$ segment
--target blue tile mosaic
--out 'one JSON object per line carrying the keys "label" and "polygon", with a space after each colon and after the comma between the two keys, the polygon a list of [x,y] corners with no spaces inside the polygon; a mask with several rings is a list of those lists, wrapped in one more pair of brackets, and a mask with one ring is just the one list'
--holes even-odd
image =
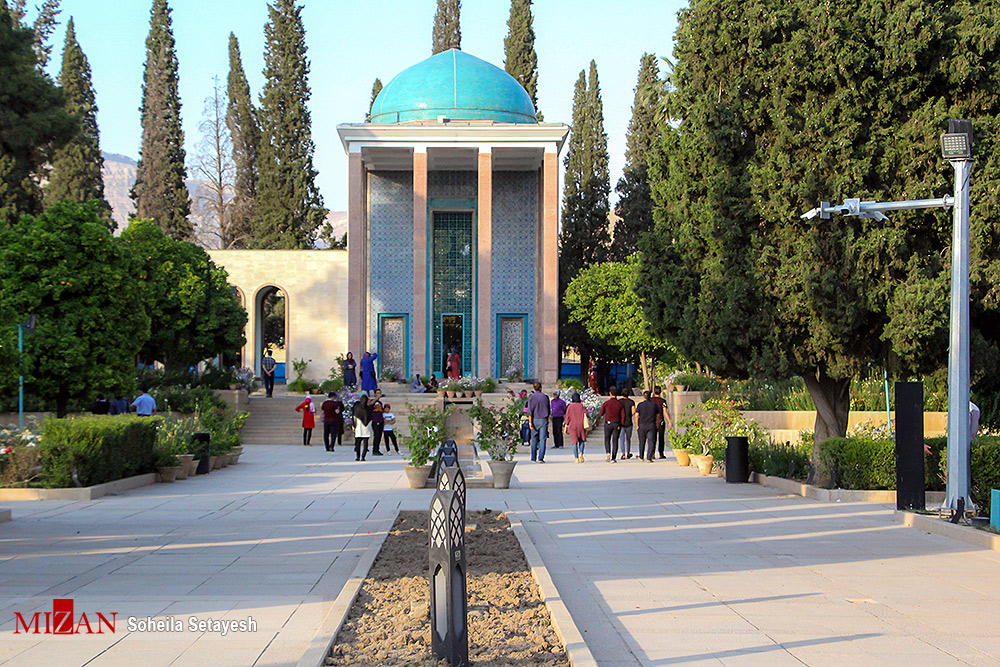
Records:
{"label": "blue tile mosaic", "polygon": [[412,317],[413,301],[412,297],[413,281],[413,208],[412,171],[400,172],[371,172],[369,182],[370,204],[370,249],[371,331],[370,349],[377,349],[377,323],[379,313],[408,314]]}
{"label": "blue tile mosaic", "polygon": [[537,180],[537,172],[507,172],[495,171],[493,175],[491,292],[493,323],[491,327],[491,375],[504,373],[506,369],[497,369],[497,315],[525,315],[525,377],[533,377],[535,372],[534,343],[535,319]]}
{"label": "blue tile mosaic", "polygon": [[428,176],[428,198],[460,198],[473,199],[477,198],[478,182],[478,174],[474,171],[429,171]]}

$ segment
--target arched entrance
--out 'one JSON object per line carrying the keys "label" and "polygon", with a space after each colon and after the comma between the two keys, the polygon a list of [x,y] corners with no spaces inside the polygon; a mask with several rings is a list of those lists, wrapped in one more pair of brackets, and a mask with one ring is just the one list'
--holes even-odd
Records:
{"label": "arched entrance", "polygon": [[278,363],[275,375],[276,382],[284,382],[287,376],[285,370],[287,355],[287,339],[288,305],[285,290],[273,285],[266,285],[258,290],[255,297],[255,337],[256,345],[254,367],[256,374],[260,375],[260,362],[267,350],[271,350],[273,356]]}

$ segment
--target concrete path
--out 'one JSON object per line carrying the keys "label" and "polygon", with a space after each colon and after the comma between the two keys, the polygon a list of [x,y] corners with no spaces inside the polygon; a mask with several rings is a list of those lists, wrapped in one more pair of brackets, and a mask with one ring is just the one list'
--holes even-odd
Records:
{"label": "concrete path", "polygon": [[[592,457],[578,466],[567,449],[550,451],[544,464],[520,463],[510,491],[470,489],[469,507],[517,510],[600,665],[895,665],[1000,664],[1000,555],[893,524],[888,506],[820,503],[749,485],[729,485],[666,461],[649,464],[628,461],[610,465],[591,445]],[[0,665],[209,665],[215,667],[295,665],[372,537],[369,532],[399,509],[426,509],[432,492],[406,490],[400,461],[394,454],[358,465],[347,447],[330,456],[321,446],[248,446],[240,464],[201,478],[142,489],[89,502],[12,502],[14,521],[0,525]],[[63,636],[15,634],[15,611],[25,618],[52,609],[52,598],[74,597],[76,615],[118,612],[115,634]],[[257,631],[221,635],[185,627],[192,615],[200,621],[254,619]],[[127,617],[180,619],[184,632],[129,632]]]}

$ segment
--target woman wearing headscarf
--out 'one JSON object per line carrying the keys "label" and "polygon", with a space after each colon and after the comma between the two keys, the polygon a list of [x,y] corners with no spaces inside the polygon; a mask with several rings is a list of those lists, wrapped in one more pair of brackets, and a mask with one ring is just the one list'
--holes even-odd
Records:
{"label": "woman wearing headscarf", "polygon": [[368,395],[362,394],[353,408],[352,414],[354,426],[356,461],[364,461],[368,451],[368,443],[369,439],[372,435],[371,416],[371,410],[368,404]]}
{"label": "woman wearing headscarf", "polygon": [[579,393],[574,392],[566,409],[564,425],[565,430],[573,444],[575,458],[577,463],[584,463],[584,452],[586,437],[586,428],[588,424],[588,418],[586,410],[582,403]]}
{"label": "woman wearing headscarf", "polygon": [[352,353],[348,352],[343,363],[343,371],[344,387],[350,388],[357,385],[357,381],[356,370],[357,364],[353,357]]}
{"label": "woman wearing headscarf", "polygon": [[374,364],[378,357],[378,353],[372,353],[366,351],[363,356],[360,363],[361,367],[361,387],[363,391],[375,391],[378,387]]}
{"label": "woman wearing headscarf", "polygon": [[303,443],[306,447],[311,445],[311,435],[315,425],[315,407],[312,401],[311,396],[307,395],[305,399],[295,410],[303,413],[302,419],[303,435]]}
{"label": "woman wearing headscarf", "polygon": [[410,393],[424,393],[428,390],[424,385],[419,374],[415,374],[414,379],[411,385]]}

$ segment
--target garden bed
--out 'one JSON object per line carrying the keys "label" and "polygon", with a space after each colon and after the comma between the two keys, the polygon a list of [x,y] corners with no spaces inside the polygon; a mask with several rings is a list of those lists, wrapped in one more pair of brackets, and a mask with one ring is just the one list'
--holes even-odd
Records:
{"label": "garden bed", "polygon": [[[478,665],[537,665],[566,666],[570,664],[517,539],[506,517],[499,512],[468,512],[466,542],[468,564],[469,654],[471,663]],[[430,656],[427,511],[404,511],[399,514],[342,627],[326,661],[327,665],[436,666],[446,664]]]}

